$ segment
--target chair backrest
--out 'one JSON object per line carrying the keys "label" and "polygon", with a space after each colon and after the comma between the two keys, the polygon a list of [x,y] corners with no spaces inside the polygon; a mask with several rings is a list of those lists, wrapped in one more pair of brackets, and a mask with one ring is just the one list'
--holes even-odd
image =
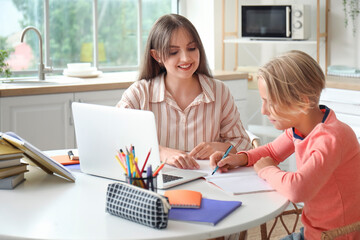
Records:
{"label": "chair backrest", "polygon": [[260,146],[261,144],[260,138],[251,132],[247,130],[246,131],[246,132],[248,135],[252,144],[252,148],[256,148]]}
{"label": "chair backrest", "polygon": [[331,240],[336,238],[340,236],[344,236],[345,235],[353,232],[360,231],[360,221],[359,221],[352,224],[341,227],[323,232],[321,238],[321,240]]}

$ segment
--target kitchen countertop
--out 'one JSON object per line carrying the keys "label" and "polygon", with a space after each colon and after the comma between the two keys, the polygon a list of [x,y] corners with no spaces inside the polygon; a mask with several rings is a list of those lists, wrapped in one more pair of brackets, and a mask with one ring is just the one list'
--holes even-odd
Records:
{"label": "kitchen countertop", "polygon": [[[340,89],[351,90],[360,91],[360,78],[349,77],[345,77],[335,76],[328,75],[327,77],[326,75],[326,87],[329,88],[335,88]],[[252,90],[256,90],[258,89],[257,85],[257,81],[258,80],[254,79],[250,81],[249,80],[248,88]]]}
{"label": "kitchen countertop", "polygon": [[[46,94],[67,93],[74,92],[97,91],[104,90],[127,89],[137,78],[137,72],[133,72],[105,73],[96,78],[74,78],[62,76],[48,76],[44,83],[0,83],[0,97],[20,96]],[[248,73],[240,72],[214,71],[214,78],[225,81],[227,80],[246,79],[248,78]]]}
{"label": "kitchen countertop", "polygon": [[326,87],[330,88],[334,88],[343,89],[360,91],[360,78],[348,77],[334,76],[328,75],[326,78]]}
{"label": "kitchen countertop", "polygon": [[[105,90],[124,89],[128,88],[137,78],[137,72],[132,72],[105,73],[96,78],[74,78],[62,76],[53,76],[47,77],[45,83],[20,83],[0,84],[0,97],[21,96],[31,95],[65,93],[76,92],[96,91]],[[333,76],[327,76],[326,81],[326,87],[360,91],[360,78],[356,78]],[[242,72],[220,71],[214,71],[214,78],[225,81],[227,80],[246,79],[248,78],[248,73]],[[254,89],[256,84],[252,83],[257,81],[250,81],[249,88]]]}

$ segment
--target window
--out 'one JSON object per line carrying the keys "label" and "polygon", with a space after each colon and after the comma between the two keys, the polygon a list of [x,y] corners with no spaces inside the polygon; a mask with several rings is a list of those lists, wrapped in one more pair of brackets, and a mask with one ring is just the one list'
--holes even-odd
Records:
{"label": "window", "polygon": [[40,30],[43,42],[43,59],[45,65],[53,67],[53,73],[60,74],[69,62],[91,62],[102,71],[137,70],[149,32],[156,19],[165,14],[177,11],[177,0],[171,0],[50,0],[0,0],[3,12],[0,16],[0,22],[4,23],[0,29],[0,49],[10,49],[11,53],[8,62],[15,76],[37,75],[39,59],[39,39],[35,32],[30,30],[26,33],[24,42],[20,43],[21,32],[26,26],[33,26]]}

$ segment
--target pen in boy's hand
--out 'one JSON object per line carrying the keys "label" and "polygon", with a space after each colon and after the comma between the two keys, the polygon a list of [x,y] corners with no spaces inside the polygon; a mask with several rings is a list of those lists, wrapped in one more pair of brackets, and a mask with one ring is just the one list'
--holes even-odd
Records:
{"label": "pen in boy's hand", "polygon": [[[222,159],[226,158],[233,147],[232,144],[226,151],[222,158],[220,159]],[[216,166],[216,167],[212,173],[212,175],[218,170],[219,166]]]}

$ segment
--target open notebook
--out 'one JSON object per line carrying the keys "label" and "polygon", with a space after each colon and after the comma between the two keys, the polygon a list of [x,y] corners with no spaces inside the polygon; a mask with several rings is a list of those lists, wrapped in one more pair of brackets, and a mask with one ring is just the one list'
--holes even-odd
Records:
{"label": "open notebook", "polygon": [[[125,175],[122,168],[115,158],[116,150],[123,149],[131,145],[135,147],[135,153],[138,158],[138,165],[142,167],[150,148],[151,152],[147,165],[151,164],[153,169],[160,165],[160,158],[156,127],[154,114],[149,111],[129,109],[121,109],[114,107],[74,102],[72,106],[75,128],[76,139],[80,161],[80,168],[82,172],[98,176],[125,181]],[[165,166],[158,175],[157,188],[164,189],[174,186],[202,177],[206,174],[192,170],[184,170]]]}
{"label": "open notebook", "polygon": [[233,169],[226,173],[216,172],[213,176],[211,173],[213,169],[210,167],[209,160],[196,160],[200,166],[199,172],[209,173],[204,178],[209,182],[217,186],[226,192],[232,195],[238,195],[242,194],[269,191],[274,191],[274,189],[264,180],[259,177],[255,171],[253,167],[241,167]]}

